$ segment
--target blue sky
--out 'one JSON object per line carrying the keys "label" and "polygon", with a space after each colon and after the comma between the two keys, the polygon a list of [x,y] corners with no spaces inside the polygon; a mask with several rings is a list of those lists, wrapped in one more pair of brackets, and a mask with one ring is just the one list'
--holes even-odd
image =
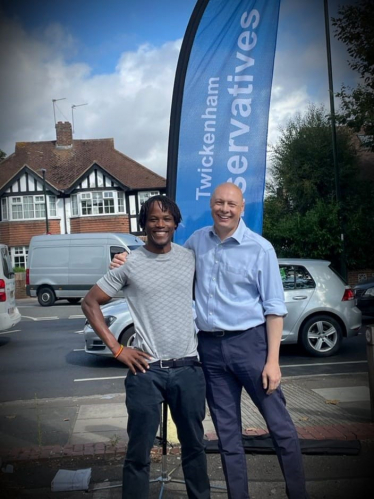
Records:
{"label": "blue sky", "polygon": [[[56,119],[71,121],[71,105],[88,104],[74,111],[75,138],[90,138],[113,137],[116,148],[162,175],[166,175],[166,160],[171,98],[176,65],[182,39],[196,0],[0,0],[0,82],[1,86],[0,103],[2,118],[0,126],[0,148],[8,154],[13,153],[15,141],[54,140],[52,99],[66,98],[56,103]],[[328,87],[323,6],[323,0],[282,0],[281,6],[270,113],[269,142],[274,144],[279,136],[279,128],[298,112],[304,113],[310,103],[328,105]],[[332,38],[332,50],[335,91],[339,89],[342,83],[354,85],[357,76],[348,69],[346,47]],[[338,4],[350,4],[352,0],[329,0],[330,15],[335,15]]]}

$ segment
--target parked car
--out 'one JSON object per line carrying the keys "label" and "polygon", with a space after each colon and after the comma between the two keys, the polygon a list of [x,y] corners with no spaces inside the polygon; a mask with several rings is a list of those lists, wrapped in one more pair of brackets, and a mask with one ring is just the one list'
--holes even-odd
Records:
{"label": "parked car", "polygon": [[374,277],[366,280],[362,281],[353,287],[353,291],[354,291],[357,302],[357,306],[361,311],[363,315],[374,316]]}
{"label": "parked car", "polygon": [[[357,335],[361,326],[361,311],[356,307],[353,291],[332,268],[330,262],[319,260],[295,259],[278,259],[288,313],[284,320],[284,327],[282,339],[282,344],[291,344],[300,343],[309,354],[319,357],[327,357],[337,353],[344,337],[349,337]],[[102,306],[102,311],[108,326],[119,342],[125,345],[129,345],[134,334],[132,319],[125,300],[121,299]],[[95,333],[87,321],[84,328],[85,342],[85,352],[90,353],[112,356],[110,351]]]}
{"label": "parked car", "polygon": [[16,306],[15,295],[15,278],[7,245],[0,244],[0,331],[6,330],[16,325],[21,319],[21,314]]}

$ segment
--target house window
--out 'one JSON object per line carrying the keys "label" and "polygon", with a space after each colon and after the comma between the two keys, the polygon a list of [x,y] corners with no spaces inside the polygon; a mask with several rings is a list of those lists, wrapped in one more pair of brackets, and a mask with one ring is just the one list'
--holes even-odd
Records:
{"label": "house window", "polygon": [[81,199],[82,215],[88,215],[92,214],[92,206],[91,193],[82,193],[80,196]]}
{"label": "house window", "polygon": [[12,219],[15,220],[19,219],[23,219],[23,215],[22,198],[20,197],[15,197],[11,198],[11,207]]}
{"label": "house window", "polygon": [[11,250],[11,258],[13,267],[21,267],[26,268],[27,259],[28,251],[28,247],[26,246],[18,246],[16,247],[12,247]]}
{"label": "house window", "polygon": [[8,202],[7,198],[2,198],[1,203],[1,220],[8,220]]}
{"label": "house window", "polygon": [[158,195],[161,193],[158,191],[144,191],[138,193],[139,211],[141,207],[150,197],[156,196],[154,195]]}
{"label": "house window", "polygon": [[124,193],[122,192],[117,192],[118,206],[118,212],[121,213],[125,213],[124,197]]}
{"label": "house window", "polygon": [[71,195],[72,203],[72,216],[103,215],[119,213],[125,213],[124,198],[124,192],[108,191],[99,191],[97,192],[87,192]]}
{"label": "house window", "polygon": [[79,214],[78,208],[78,204],[77,195],[72,195],[71,198],[71,203],[72,209],[71,207],[72,216],[78,216]]}
{"label": "house window", "polygon": [[[44,195],[32,195],[30,196],[25,196],[11,197],[10,202],[11,220],[41,219],[45,218],[45,208]],[[49,216],[56,216],[56,196],[47,196],[49,203]]]}
{"label": "house window", "polygon": [[53,217],[57,216],[56,201],[56,197],[54,196],[49,196],[49,209],[48,207],[49,212],[49,216]]}

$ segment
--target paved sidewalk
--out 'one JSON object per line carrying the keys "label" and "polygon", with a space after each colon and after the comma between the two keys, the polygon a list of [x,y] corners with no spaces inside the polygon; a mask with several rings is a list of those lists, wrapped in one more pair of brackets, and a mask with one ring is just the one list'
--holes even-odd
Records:
{"label": "paved sidewalk", "polygon": [[[54,497],[74,499],[80,497],[99,499],[120,499],[120,487],[85,493],[80,491],[52,493],[50,487],[51,480],[59,469],[79,469],[92,467],[91,489],[111,485],[120,485],[122,463],[127,444],[126,423],[127,418],[124,402],[124,393],[93,397],[49,399],[0,403],[0,446],[1,468],[5,469],[7,465],[14,466],[14,473],[0,473],[0,485],[7,493],[6,498],[27,498],[39,499]],[[309,491],[313,499],[370,497],[364,494],[365,487],[374,487],[374,424],[371,419],[367,372],[352,375],[314,376],[284,379],[282,384],[290,413],[294,421],[301,439],[316,440],[332,439],[341,441],[358,440],[362,443],[359,456],[304,456]],[[283,480],[275,455],[247,455],[252,495],[253,499],[271,498],[285,499]],[[251,435],[261,435],[267,432],[263,419],[247,396],[243,395],[242,412],[244,434]],[[221,464],[218,454],[207,454],[212,483],[224,486]],[[165,488],[164,498],[186,498],[184,485],[168,483]],[[169,449],[168,468],[180,465],[179,446],[175,444]],[[152,476],[160,476],[160,447],[154,447],[152,463]],[[209,413],[204,423],[207,440],[216,439]],[[151,497],[158,497],[160,484],[152,486]],[[227,496],[221,491],[215,491],[211,498]],[[182,479],[180,468],[174,474]]]}

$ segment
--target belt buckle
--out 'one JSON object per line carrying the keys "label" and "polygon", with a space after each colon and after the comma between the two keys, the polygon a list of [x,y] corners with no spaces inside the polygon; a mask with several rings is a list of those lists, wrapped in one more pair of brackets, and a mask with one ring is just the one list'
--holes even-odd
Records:
{"label": "belt buckle", "polygon": [[163,362],[170,362],[170,360],[160,360],[160,367],[163,369],[168,369],[171,367],[169,366],[165,366],[164,367]]}
{"label": "belt buckle", "polygon": [[221,331],[216,331],[215,334],[216,337],[221,337],[225,336],[225,331],[223,330],[219,330]]}

